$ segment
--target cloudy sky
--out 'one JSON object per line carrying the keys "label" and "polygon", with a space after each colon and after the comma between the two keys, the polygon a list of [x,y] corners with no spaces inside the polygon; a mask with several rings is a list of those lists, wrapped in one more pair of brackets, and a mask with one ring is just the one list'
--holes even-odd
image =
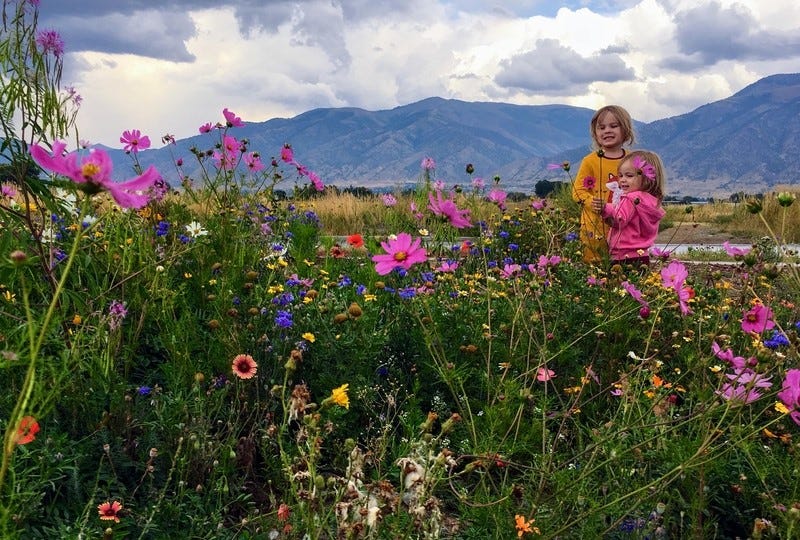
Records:
{"label": "cloudy sky", "polygon": [[433,96],[471,101],[490,101],[524,104],[564,104],[594,108],[613,102],[627,107],[635,119],[647,122],[691,111],[702,104],[727,97],[768,74],[798,72],[800,54],[800,2],[792,0],[380,0],[164,0],[155,3],[136,0],[41,0],[39,27],[59,30],[67,46],[62,86],[72,85],[83,98],[77,121],[81,139],[116,147],[122,130],[140,128],[158,146],[164,133],[180,138],[195,135],[200,124],[222,120],[222,108],[229,108],[246,121],[257,122],[277,117],[291,117],[314,108],[351,106],[371,110],[389,109]]}

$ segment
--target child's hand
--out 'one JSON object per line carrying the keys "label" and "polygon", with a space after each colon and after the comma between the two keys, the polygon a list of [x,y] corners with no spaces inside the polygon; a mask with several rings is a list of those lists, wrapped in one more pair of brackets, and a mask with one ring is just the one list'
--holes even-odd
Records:
{"label": "child's hand", "polygon": [[597,213],[602,213],[603,208],[604,204],[602,199],[596,197],[592,199],[592,206],[593,210]]}

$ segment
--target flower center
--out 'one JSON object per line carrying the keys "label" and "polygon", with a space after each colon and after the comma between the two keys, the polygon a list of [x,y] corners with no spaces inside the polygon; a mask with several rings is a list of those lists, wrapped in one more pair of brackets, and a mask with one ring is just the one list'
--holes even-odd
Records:
{"label": "flower center", "polygon": [[250,371],[250,366],[248,362],[246,361],[240,361],[237,366],[237,370],[242,373],[246,373]]}
{"label": "flower center", "polygon": [[94,176],[100,172],[100,167],[95,163],[86,163],[82,165],[81,170],[83,176],[88,180],[94,179]]}
{"label": "flower center", "polygon": [[407,256],[406,252],[402,251],[396,251],[394,255],[394,260],[400,262],[406,260]]}
{"label": "flower center", "polygon": [[756,314],[752,313],[748,313],[746,316],[747,321],[753,323],[757,322],[758,320],[758,318]]}

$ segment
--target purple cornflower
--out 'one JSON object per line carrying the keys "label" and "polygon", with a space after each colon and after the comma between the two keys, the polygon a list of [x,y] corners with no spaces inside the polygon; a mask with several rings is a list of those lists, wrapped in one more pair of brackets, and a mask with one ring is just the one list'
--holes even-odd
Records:
{"label": "purple cornflower", "polygon": [[275,322],[279,327],[284,328],[291,328],[293,325],[292,315],[291,312],[280,310],[278,310],[275,318]]}

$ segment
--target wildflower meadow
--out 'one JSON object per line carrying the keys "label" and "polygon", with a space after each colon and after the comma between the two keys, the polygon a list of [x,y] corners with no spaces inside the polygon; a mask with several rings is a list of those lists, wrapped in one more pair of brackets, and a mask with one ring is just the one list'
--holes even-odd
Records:
{"label": "wildflower meadow", "polygon": [[[38,1],[5,2],[0,52],[3,130],[0,235],[0,538],[282,539],[385,538],[797,538],[800,534],[800,356],[800,274],[783,245],[782,222],[800,211],[788,193],[751,200],[747,209],[775,233],[771,246],[727,247],[731,262],[719,265],[680,260],[668,249],[654,252],[651,267],[589,266],[582,262],[576,210],[561,196],[511,201],[500,177],[480,178],[480,164],[466,164],[463,179],[437,179],[435,156],[421,156],[417,188],[362,200],[382,216],[368,227],[333,235],[325,220],[343,219],[340,194],[304,160],[302,147],[256,148],[236,133],[246,122],[231,109],[197,113],[203,143],[164,172],[139,163],[156,136],[131,127],[119,136],[130,166],[115,169],[107,152],[78,139],[80,95],[59,85],[64,45],[56,31],[37,29]],[[318,211],[326,202],[339,216]],[[569,176],[570,164],[553,165]],[[157,138],[173,148],[169,134]]]}

